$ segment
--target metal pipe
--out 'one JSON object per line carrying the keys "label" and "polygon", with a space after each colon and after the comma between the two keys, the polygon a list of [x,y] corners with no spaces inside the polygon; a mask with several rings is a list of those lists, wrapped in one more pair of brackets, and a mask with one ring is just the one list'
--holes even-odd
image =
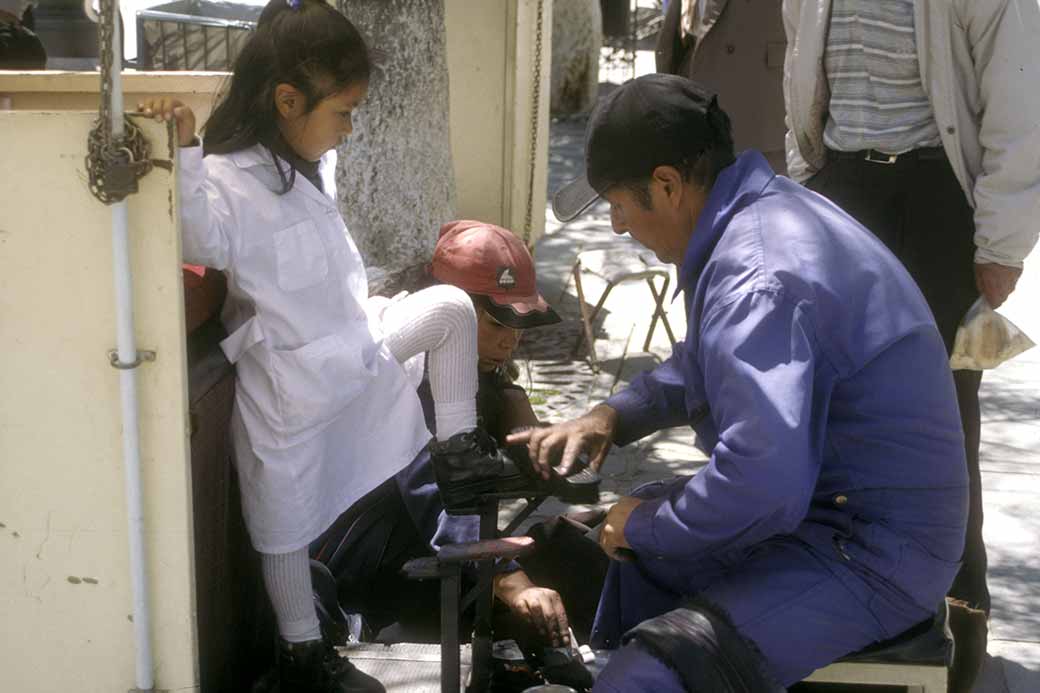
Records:
{"label": "metal pipe", "polygon": [[[154,687],[154,669],[151,642],[150,612],[144,540],[144,519],[142,493],[136,367],[119,368],[123,426],[123,449],[132,593],[132,609],[135,640],[136,666],[136,683],[138,691],[151,691]],[[118,361],[122,364],[138,363],[133,314],[133,302],[127,203],[125,199],[112,206],[112,243],[116,308]],[[114,16],[111,67],[110,111],[113,137],[118,140],[124,133],[124,106],[121,82],[122,42],[119,18]]]}

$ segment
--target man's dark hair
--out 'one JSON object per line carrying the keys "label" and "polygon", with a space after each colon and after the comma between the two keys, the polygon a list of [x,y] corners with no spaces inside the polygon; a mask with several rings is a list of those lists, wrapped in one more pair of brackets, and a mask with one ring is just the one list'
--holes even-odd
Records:
{"label": "man's dark hair", "polygon": [[[688,158],[672,164],[660,164],[674,166],[680,173],[684,182],[689,182],[697,187],[707,190],[713,186],[720,172],[735,161],[731,122],[724,110],[712,106],[707,115],[714,138],[707,146],[692,158]],[[651,210],[652,204],[649,188],[652,170],[641,177],[625,181],[619,184],[630,191],[644,210]]]}

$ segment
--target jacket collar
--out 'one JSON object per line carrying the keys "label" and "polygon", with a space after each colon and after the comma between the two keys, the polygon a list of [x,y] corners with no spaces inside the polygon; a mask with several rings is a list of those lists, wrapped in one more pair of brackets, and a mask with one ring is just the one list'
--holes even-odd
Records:
{"label": "jacket collar", "polygon": [[694,285],[733,216],[761,196],[764,189],[776,176],[762,154],[754,150],[749,150],[740,154],[734,163],[721,172],[710,192],[704,208],[699,216],[679,270],[676,294],[683,289]]}
{"label": "jacket collar", "polygon": [[[240,168],[245,169],[256,167],[263,167],[281,184],[274,161],[274,156],[264,145],[256,144],[250,147],[228,154],[231,161]],[[316,187],[303,175],[298,172],[295,180],[293,189],[319,202],[324,206],[328,206],[331,201],[330,197]],[[286,172],[290,165],[283,157],[278,157],[278,161]],[[324,166],[326,154],[322,158],[319,170]]]}

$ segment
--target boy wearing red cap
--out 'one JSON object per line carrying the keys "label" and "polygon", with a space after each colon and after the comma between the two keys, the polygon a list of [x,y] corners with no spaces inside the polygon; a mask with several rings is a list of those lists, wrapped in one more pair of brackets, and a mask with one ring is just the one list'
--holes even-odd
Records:
{"label": "boy wearing red cap", "polygon": [[[524,389],[512,382],[517,372],[510,359],[525,329],[558,323],[561,319],[537,291],[533,258],[522,242],[506,229],[479,221],[461,220],[444,224],[428,270],[429,283],[451,284],[468,292],[477,310],[479,386],[476,406],[481,428],[502,443],[508,433],[540,424]],[[381,498],[361,501],[382,517],[371,526],[380,528],[352,542],[351,554],[360,565],[331,566],[337,575],[348,575],[349,585],[340,577],[339,593],[349,611],[356,606],[377,629],[410,611],[406,592],[415,592],[395,577],[404,561],[447,544],[471,542],[479,538],[479,517],[459,514],[445,512],[443,475],[452,473],[433,466],[426,450],[389,483],[378,488]],[[498,567],[494,593],[519,619],[528,623],[554,646],[569,645],[569,621],[560,596],[555,590],[538,587],[515,562]],[[482,483],[530,488],[533,484],[573,502],[596,502],[597,485],[558,478],[553,487],[514,468],[496,479]],[[324,536],[312,545],[312,554],[321,561],[333,554],[339,540]],[[427,426],[434,427],[428,381],[418,391],[427,414]],[[379,603],[387,603],[390,613],[380,609]],[[526,458],[526,448],[521,446],[516,451]]]}

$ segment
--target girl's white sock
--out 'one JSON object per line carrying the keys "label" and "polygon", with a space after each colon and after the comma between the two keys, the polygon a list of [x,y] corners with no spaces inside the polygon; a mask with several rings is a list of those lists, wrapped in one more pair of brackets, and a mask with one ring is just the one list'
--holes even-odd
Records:
{"label": "girl's white sock", "polygon": [[428,351],[428,371],[435,412],[437,438],[442,441],[457,433],[471,431],[476,427],[477,359],[477,332],[475,311],[471,299],[464,291],[449,285],[439,285],[412,294],[390,305],[383,313],[382,327],[388,347],[397,360],[402,363],[416,354]]}
{"label": "girl's white sock", "polygon": [[296,643],[321,639],[320,627],[313,599],[308,551],[305,547],[291,553],[277,554],[261,553],[261,570],[266,588],[274,609],[281,637],[289,643]]}

